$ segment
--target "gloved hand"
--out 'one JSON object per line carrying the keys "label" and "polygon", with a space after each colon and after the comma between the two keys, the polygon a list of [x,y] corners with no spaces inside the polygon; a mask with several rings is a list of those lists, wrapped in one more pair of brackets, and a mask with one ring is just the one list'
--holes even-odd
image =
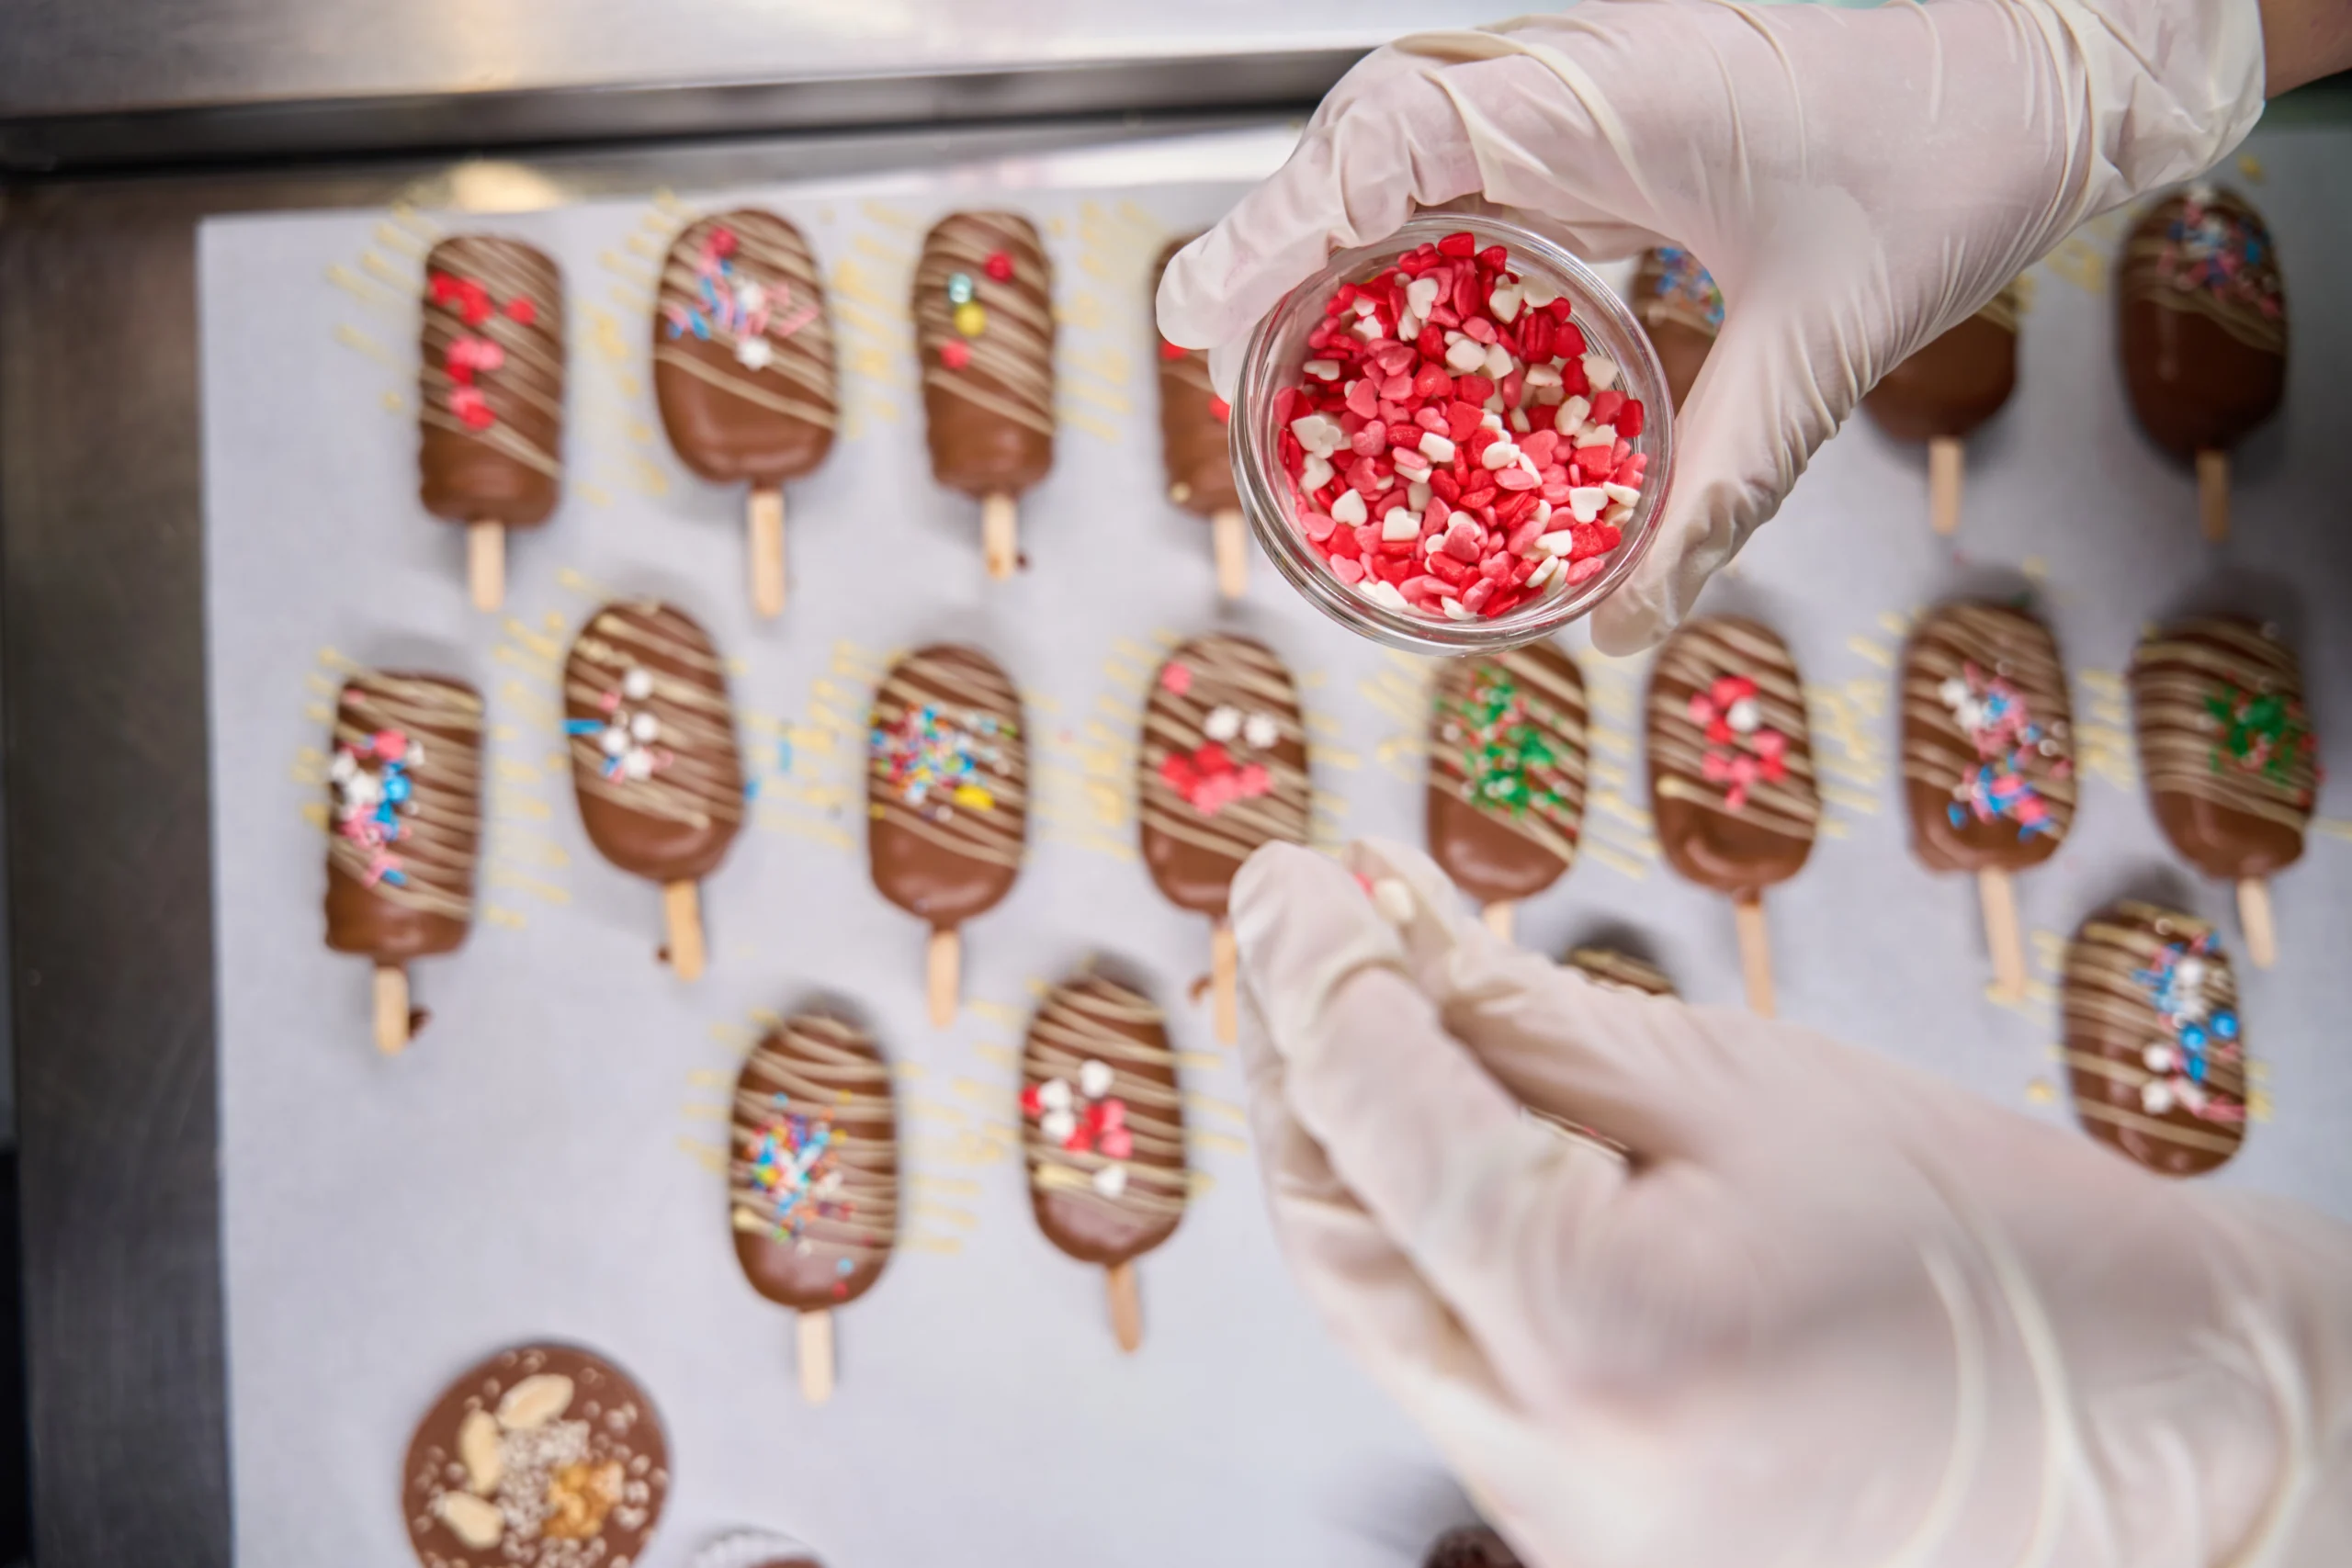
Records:
{"label": "gloved hand", "polygon": [[1366,58],[1327,96],[1286,165],[1169,265],[1158,294],[1161,332],[1175,344],[1210,347],[1219,389],[1232,396],[1240,349],[1256,321],[1337,250],[1381,239],[1417,209],[1474,196],[1545,215],[1590,257],[1608,260],[1666,241],[1690,248],[1723,288],[1727,318],[1678,424],[1676,473],[1661,532],[1641,568],[1595,614],[1596,645],[1618,654],[1655,643],[1686,613],[1703,583],[1775,510],[1813,454],[1881,375],[1968,313],[2089,216],[2208,167],[2245,136],[2263,105],[2264,57],[2256,0],[1949,0],[1848,11],[1804,4],[1753,7],[1713,0],[1585,0],[1564,14],[1408,38]]}
{"label": "gloved hand", "polygon": [[[1340,1339],[1428,1429],[1490,1517],[1533,1568],[1962,1568],[2024,1564],[2088,1568],[2335,1567],[2352,1560],[2352,1234],[2319,1215],[2233,1190],[2169,1183],[2079,1135],[2011,1113],[1899,1065],[1749,1014],[1611,992],[1492,938],[1426,857],[1382,843],[1351,848],[1350,870],[1306,850],[1269,845],[1246,863],[1234,887],[1254,1128],[1277,1231],[1294,1272]],[[1625,1159],[1530,1118],[1525,1106],[1592,1128],[1630,1151]]]}

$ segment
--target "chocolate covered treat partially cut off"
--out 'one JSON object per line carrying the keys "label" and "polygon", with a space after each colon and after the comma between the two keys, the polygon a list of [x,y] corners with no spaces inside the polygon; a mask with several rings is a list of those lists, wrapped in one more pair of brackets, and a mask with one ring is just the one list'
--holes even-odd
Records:
{"label": "chocolate covered treat partially cut off", "polygon": [[870,717],[867,801],[869,862],[875,885],[889,901],[930,924],[927,987],[931,1022],[941,1029],[954,1022],[960,991],[961,925],[1000,903],[1017,880],[1025,851],[1029,757],[1018,694],[1010,678],[986,655],[968,648],[937,644],[910,654],[892,668],[877,691]]}
{"label": "chocolate covered treat partially cut off", "polygon": [[1654,666],[1646,704],[1649,783],[1655,829],[1663,854],[1678,873],[1734,898],[1746,988],[1750,1008],[1766,1017],[1776,1010],[1761,898],[1764,889],[1794,875],[1809,857],[1820,813],[1801,682],[1788,649],[1771,630],[1745,618],[1720,616],[1687,622],[1662,649]]}
{"label": "chocolate covered treat partially cut off", "polygon": [[1489,927],[1508,940],[1513,906],[1552,886],[1572,863],[1581,828],[1587,773],[1587,711],[1582,678],[1568,656],[1546,642],[1495,655],[1451,660],[1439,667],[1433,692],[1425,829],[1431,856],[1464,892],[1481,903]]}
{"label": "chocolate covered treat partially cut off", "polygon": [[1237,1040],[1236,955],[1227,915],[1231,881],[1249,854],[1269,841],[1306,842],[1308,837],[1310,792],[1304,725],[1294,680],[1274,652],[1250,638],[1213,633],[1182,644],[1159,668],[1148,696],[1138,762],[1140,839],[1145,863],[1159,891],[1176,906],[1211,918],[1215,1033],[1224,1044]]}
{"label": "chocolate covered treat partially cut off", "polygon": [[681,979],[697,979],[704,969],[706,948],[699,910],[698,884],[720,864],[742,823],[745,784],[723,665],[706,631],[683,611],[653,600],[609,604],[592,616],[572,646],[564,671],[565,716],[577,798],[584,828],[600,853],[620,869],[662,886],[667,942],[662,954]]}
{"label": "chocolate covered treat partially cut off", "polygon": [[2073,822],[2077,785],[2067,688],[2056,645],[2046,626],[2022,609],[1966,602],[1939,607],[1923,619],[1910,638],[1901,675],[1903,773],[1913,852],[1930,871],[1973,873],[1978,880],[1996,996],[2012,1001],[2025,994],[2025,964],[2011,875],[2052,855]]}
{"label": "chocolate covered treat partially cut off", "polygon": [[912,313],[922,377],[930,453],[936,481],[981,502],[985,563],[991,578],[1008,579],[1019,566],[1016,499],[1045,478],[1054,462],[1055,387],[1051,265],[1030,220],[1008,212],[964,212],[943,218],[927,235],[913,280]]}
{"label": "chocolate covered treat partially cut off", "polygon": [[1673,409],[1679,412],[1722,328],[1725,307],[1721,291],[1706,270],[1688,250],[1679,246],[1660,246],[1645,253],[1636,267],[1631,302],[1665,370]]}
{"label": "chocolate covered treat partially cut off", "polygon": [[2191,916],[2127,899],[2090,916],[2076,934],[2066,958],[2064,996],[2064,1046],[2075,1111],[2086,1130],[2159,1174],[2186,1178],[2216,1168],[2234,1155],[2245,1137],[2247,1071],[2233,970],[2211,927]]}
{"label": "chocolate covered treat partially cut off", "polygon": [[814,1404],[829,1399],[834,1383],[832,1311],[862,1297],[877,1280],[892,1254],[899,1221],[899,1155],[892,1086],[887,1064],[870,1037],[840,1019],[811,1012],[787,1020],[756,1045],[737,1080],[731,1120],[729,1208],[738,1260],[759,1294],[797,1314],[799,1368],[804,1396]]}
{"label": "chocolate covered treat partially cut off", "polygon": [[783,484],[814,470],[831,448],[838,421],[834,351],[822,288],[812,254],[797,227],[773,213],[747,209],[703,218],[681,232],[664,258],[652,324],[654,389],[666,434],[682,461],[705,481],[750,486],[747,514],[753,605],[763,616],[780,615],[786,593]]}
{"label": "chocolate covered treat partially cut off", "polygon": [[2020,294],[2013,281],[1976,313],[1954,326],[1887,373],[1861,403],[1883,431],[1897,441],[1926,442],[1928,451],[1931,525],[1938,535],[1954,535],[1960,516],[1964,440],[2002,408],[2014,392]]}
{"label": "chocolate covered treat partially cut off", "polygon": [[538,526],[559,502],[566,357],[561,276],[553,260],[521,240],[463,234],[438,243],[426,257],[420,352],[420,494],[429,513],[468,526],[469,579],[475,606],[494,611],[503,601],[505,529]]}
{"label": "chocolate covered treat partially cut off", "polygon": [[1592,944],[1571,949],[1564,962],[1604,988],[1644,995],[1671,998],[1677,994],[1669,978],[1654,964],[1615,949]]}
{"label": "chocolate covered treat partially cut off", "polygon": [[2249,204],[2233,193],[2199,185],[2155,205],[2131,231],[2119,261],[2117,289],[2120,351],[2131,403],[2148,435],[2167,452],[2196,466],[2201,528],[2210,543],[2225,539],[2229,525],[2229,450],[2275,413],[2286,387],[2287,313],[2280,268],[2266,226]]}
{"label": "chocolate covered treat partially cut off", "polygon": [[657,1411],[628,1374],[593,1352],[563,1345],[532,1344],[507,1349],[470,1369],[450,1384],[417,1427],[401,1471],[401,1509],[412,1548],[424,1568],[613,1568],[639,1560],[661,1518],[671,1488],[666,1441]]}
{"label": "chocolate covered treat partially cut off", "polygon": [[2234,884],[2247,953],[2258,968],[2273,965],[2278,953],[2267,879],[2301,858],[2318,783],[2317,743],[2304,705],[2299,665],[2292,650],[2256,623],[2238,617],[2212,616],[2188,619],[2148,636],[2136,649],[2130,677],[2142,772],[2158,823],[2177,852],[2206,875]]}
{"label": "chocolate covered treat partially cut off", "polygon": [[427,1015],[409,1005],[408,960],[454,951],[465,942],[471,919],[481,828],[482,701],[465,682],[431,675],[368,671],[346,680],[338,699],[331,741],[325,942],[332,951],[369,956],[375,963],[374,1035],[380,1051],[397,1054],[424,1024]]}
{"label": "chocolate covered treat partially cut off", "polygon": [[[1175,504],[1210,522],[1218,590],[1227,599],[1238,599],[1246,592],[1248,547],[1246,528],[1232,468],[1229,434],[1230,407],[1214,389],[1205,351],[1182,347],[1162,338],[1159,340],[1160,418],[1163,457],[1169,498]],[[1159,257],[1152,272],[1153,299],[1167,265],[1190,240],[1172,242]]]}
{"label": "chocolate covered treat partially cut off", "polygon": [[1073,1258],[1105,1268],[1114,1334],[1124,1351],[1139,1348],[1143,1328],[1133,1260],[1166,1242],[1182,1218],[1188,1193],[1182,1095],[1162,1012],[1148,998],[1111,979],[1088,974],[1052,989],[1032,1023],[1023,1050],[1022,1107],[1033,1210],[1046,1239]]}

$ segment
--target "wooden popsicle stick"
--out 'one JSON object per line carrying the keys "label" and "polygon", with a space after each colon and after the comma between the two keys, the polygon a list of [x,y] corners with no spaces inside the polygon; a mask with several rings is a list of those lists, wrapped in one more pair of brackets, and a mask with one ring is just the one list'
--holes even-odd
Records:
{"label": "wooden popsicle stick", "polygon": [[374,971],[374,1038],[379,1050],[389,1056],[404,1051],[411,1039],[411,1007],[408,979],[404,967],[397,964],[379,964]]}
{"label": "wooden popsicle stick", "polygon": [[982,500],[982,526],[984,558],[989,577],[1000,581],[1011,578],[1017,569],[1019,558],[1016,504],[1013,496],[992,493]]}
{"label": "wooden popsicle stick", "polygon": [[1511,942],[1514,937],[1515,902],[1510,900],[1498,900],[1486,904],[1482,908],[1481,917],[1484,925],[1493,935],[1505,942]]}
{"label": "wooden popsicle stick", "polygon": [[2274,919],[2266,879],[2249,876],[2237,882],[2237,897],[2240,919],[2249,958],[2257,968],[2267,969],[2274,966],[2278,957]]}
{"label": "wooden popsicle stick", "polygon": [[1751,1010],[1764,1018],[1775,1017],[1776,1004],[1770,962],[1769,936],[1760,894],[1749,894],[1735,899],[1735,919],[1747,999]]}
{"label": "wooden popsicle stick", "polygon": [[2229,457],[2224,450],[2199,450],[2195,460],[2199,493],[2200,527],[2205,541],[2216,545],[2225,542],[2230,531],[2229,479]]}
{"label": "wooden popsicle stick", "polygon": [[468,570],[471,601],[475,608],[488,612],[502,607],[504,587],[504,527],[499,523],[477,521],[468,525]]}
{"label": "wooden popsicle stick", "polygon": [[1998,999],[2013,1001],[2022,999],[2026,987],[2025,962],[2013,884],[2007,871],[1989,867],[1978,873],[1979,890],[1988,951],[1994,970],[1994,994]]}
{"label": "wooden popsicle stick", "polygon": [[1936,535],[1949,537],[1956,533],[1960,518],[1964,446],[1959,437],[1937,436],[1928,441],[1929,510],[1931,525]]}
{"label": "wooden popsicle stick", "polygon": [[1211,934],[1211,962],[1214,1036],[1221,1044],[1231,1045],[1238,1042],[1238,947],[1228,921],[1221,918],[1214,923]]}
{"label": "wooden popsicle stick", "polygon": [[697,884],[690,880],[664,884],[662,893],[668,963],[681,980],[697,980],[703,973],[706,962],[705,940],[699,913]]}
{"label": "wooden popsicle stick", "polygon": [[960,999],[960,934],[955,927],[933,930],[926,952],[926,984],[930,1022],[935,1029],[944,1029],[955,1024]]}
{"label": "wooden popsicle stick", "polygon": [[1248,551],[1247,532],[1242,513],[1237,509],[1227,508],[1216,512],[1211,518],[1213,549],[1219,592],[1227,599],[1239,599],[1246,594]]}
{"label": "wooden popsicle stick", "polygon": [[1105,1273],[1111,1318],[1115,1340],[1123,1351],[1132,1354],[1140,1348],[1144,1337],[1138,1288],[1132,1259],[1109,1266]]}
{"label": "wooden popsicle stick", "polygon": [[785,549],[785,506],[782,490],[754,486],[750,491],[747,513],[752,600],[756,613],[771,619],[782,614],[786,596],[786,570]]}
{"label": "wooden popsicle stick", "polygon": [[835,1383],[834,1341],[831,1312],[823,1310],[797,1312],[797,1364],[801,1389],[805,1399],[811,1404],[822,1404],[830,1401]]}

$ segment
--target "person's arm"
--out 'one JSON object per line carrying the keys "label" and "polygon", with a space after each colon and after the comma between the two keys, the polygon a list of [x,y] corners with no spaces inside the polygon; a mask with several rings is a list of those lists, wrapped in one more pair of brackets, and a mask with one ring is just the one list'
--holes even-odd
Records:
{"label": "person's arm", "polygon": [[2274,97],[2308,83],[2352,68],[2352,4],[2345,0],[2261,0],[2267,94]]}

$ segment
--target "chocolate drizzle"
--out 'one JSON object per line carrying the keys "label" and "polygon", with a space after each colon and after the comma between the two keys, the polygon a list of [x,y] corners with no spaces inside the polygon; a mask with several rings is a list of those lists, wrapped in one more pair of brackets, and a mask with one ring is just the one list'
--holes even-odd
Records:
{"label": "chocolate drizzle", "polygon": [[453,951],[464,942],[471,917],[481,826],[482,701],[463,682],[430,675],[368,671],[348,679],[338,698],[331,742],[326,941],[329,949],[393,961]]}
{"label": "chocolate drizzle", "polygon": [[[1162,339],[1159,345],[1159,408],[1164,465],[1170,502],[1204,518],[1239,506],[1230,457],[1229,409],[1214,390],[1205,351],[1180,347]],[[1154,291],[1170,260],[1189,242],[1178,239],[1162,253],[1152,273]]]}
{"label": "chocolate drizzle", "polygon": [[1046,998],[1029,1030],[1023,1057],[1024,1143],[1033,1205],[1041,1230],[1057,1248],[1082,1261],[1108,1266],[1126,1261],[1165,1243],[1182,1219],[1188,1195],[1182,1095],[1162,1012],[1150,999],[1109,979],[1089,975],[1057,987]]}
{"label": "chocolate drizzle", "polygon": [[1736,897],[1750,896],[1795,874],[1809,856],[1819,815],[1804,699],[1792,658],[1777,635],[1751,620],[1710,616],[1687,623],[1665,645],[1653,670],[1647,701],[1648,769],[1655,828],[1663,852],[1680,874]]}
{"label": "chocolate drizzle", "polygon": [[2235,1154],[2245,1134],[2246,1069],[2233,970],[2208,924],[2186,915],[2128,899],[2095,914],[2081,928],[2068,952],[2064,979],[2065,1051],[2076,1113],[2087,1132],[2162,1175],[2189,1176],[2213,1169]]}
{"label": "chocolate drizzle", "polygon": [[1018,495],[1041,481],[1053,465],[1055,382],[1051,265],[1034,226],[1024,217],[1006,212],[967,212],[944,218],[927,235],[913,280],[912,314],[921,361],[933,467],[937,482],[971,496]]}
{"label": "chocolate drizzle", "polygon": [[1570,951],[1564,961],[1604,988],[1660,997],[1672,997],[1677,995],[1669,978],[1654,965],[1616,950],[1596,946],[1581,946]]}
{"label": "chocolate drizzle", "polygon": [[1267,841],[1306,842],[1308,835],[1310,791],[1303,721],[1292,677],[1272,651],[1252,639],[1213,633],[1181,645],[1159,670],[1148,704],[1138,762],[1141,842],[1146,864],[1161,893],[1181,908],[1221,919],[1232,879],[1250,854]]}
{"label": "chocolate drizzle", "polygon": [[889,901],[945,931],[991,908],[1008,894],[1019,874],[1025,849],[1028,755],[1017,690],[989,658],[969,648],[938,644],[910,655],[891,669],[876,693],[869,727],[868,849],[873,880]]}
{"label": "chocolate drizzle", "polygon": [[891,1256],[899,1222],[899,1162],[895,1108],[888,1068],[868,1036],[835,1018],[804,1013],[765,1036],[745,1063],[735,1090],[731,1121],[729,1206],[737,1255],[749,1281],[763,1297],[798,1311],[826,1310],[855,1300],[873,1287]]}
{"label": "chocolate drizzle", "polygon": [[1903,769],[1914,852],[1929,868],[1940,871],[2013,870],[2038,863],[2052,855],[2072,824],[2077,789],[2067,687],[2053,637],[2040,621],[2020,610],[1985,604],[1955,604],[1934,610],[1913,633],[1901,676]]}
{"label": "chocolate drizzle", "polygon": [[1538,643],[1490,657],[1449,660],[1439,671],[1433,696],[1427,796],[1427,836],[1432,856],[1466,894],[1487,903],[1527,898],[1551,886],[1572,864],[1580,830],[1587,773],[1587,709],[1581,675],[1566,655],[1549,644]]}
{"label": "chocolate drizzle", "polygon": [[463,234],[438,243],[426,257],[419,379],[421,499],[428,513],[451,522],[537,525],[549,517],[559,499],[565,371],[564,311],[560,272],[552,259],[522,241]]}
{"label": "chocolate drizzle", "polygon": [[2228,448],[2273,414],[2284,394],[2288,318],[2276,252],[2259,215],[2234,193],[2193,187],[2154,206],[2132,231],[2119,263],[2117,288],[2121,355],[2133,408],[2153,440],[2180,457]]}
{"label": "chocolate drizzle", "polygon": [[2316,745],[2303,705],[2300,671],[2293,651],[2248,620],[2199,616],[2148,636],[2135,652],[2130,676],[2142,771],[2159,823],[2177,851],[2209,876],[2233,880],[2268,875],[2301,858],[2318,780]]}
{"label": "chocolate drizzle", "polygon": [[654,386],[665,429],[682,461],[706,480],[774,487],[815,468],[831,449],[837,424],[834,347],[822,288],[811,253],[797,227],[771,212],[742,209],[703,218],[681,232],[664,259],[652,325]]}

